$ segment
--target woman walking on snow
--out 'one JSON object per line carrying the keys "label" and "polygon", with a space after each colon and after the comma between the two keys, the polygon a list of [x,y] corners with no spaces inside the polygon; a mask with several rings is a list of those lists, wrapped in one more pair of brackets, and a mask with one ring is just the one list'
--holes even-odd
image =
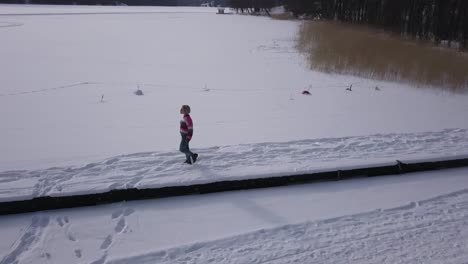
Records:
{"label": "woman walking on snow", "polygon": [[196,162],[198,155],[197,153],[192,153],[189,148],[189,143],[192,138],[193,132],[193,123],[190,114],[191,111],[189,106],[187,105],[182,105],[180,112],[183,116],[182,120],[180,121],[180,125],[181,141],[179,150],[186,155],[186,159],[185,163],[190,164],[192,164]]}

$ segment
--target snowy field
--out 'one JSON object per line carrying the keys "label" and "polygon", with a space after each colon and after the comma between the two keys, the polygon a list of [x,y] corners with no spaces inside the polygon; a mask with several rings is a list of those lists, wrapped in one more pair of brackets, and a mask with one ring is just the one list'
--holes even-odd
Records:
{"label": "snowy field", "polygon": [[[450,93],[436,87],[425,88],[309,71],[304,59],[294,48],[298,22],[239,15],[216,15],[216,9],[202,8],[35,6],[0,5],[0,202],[49,195],[64,195],[105,191],[118,188],[144,188],[312,172],[331,169],[391,164],[397,159],[411,161],[468,156],[468,95]],[[113,204],[105,206],[0,217],[0,264],[23,263],[374,263],[467,263],[468,170],[459,169],[435,172],[251,191]],[[182,165],[183,155],[178,152],[180,107],[183,103],[191,105],[196,130],[190,146],[201,155],[195,166]],[[133,93],[139,86],[145,96],[137,96]],[[309,88],[310,96],[300,94]],[[351,83],[354,91],[345,91]]]}
{"label": "snowy field", "polygon": [[[0,71],[0,122],[2,134],[0,138],[0,171],[24,169],[41,169],[58,166],[83,165],[120,155],[157,151],[177,151],[180,136],[178,132],[180,104],[191,104],[196,134],[191,144],[194,149],[243,144],[372,135],[379,134],[440,131],[444,129],[467,128],[468,95],[455,95],[439,90],[417,89],[398,84],[373,81],[345,76],[330,75],[309,71],[304,60],[294,48],[298,22],[272,20],[267,18],[235,15],[216,15],[216,8],[170,8],[142,7],[135,8],[115,7],[61,7],[0,5],[0,18],[1,26]],[[133,94],[139,85],[145,95],[140,97]],[[311,96],[303,96],[300,92],[310,86]],[[10,15],[14,14],[37,13],[43,15]],[[353,83],[353,92],[344,90]],[[377,85],[382,91],[375,91]]]}
{"label": "snowy field", "polygon": [[56,167],[39,170],[25,170],[0,172],[0,202],[29,199],[44,196],[63,196],[106,192],[115,189],[140,188],[138,189],[200,184],[218,181],[247,179],[301,174],[391,165],[395,165],[397,159],[405,163],[451,159],[468,158],[468,129],[447,129],[439,132],[396,134],[379,134],[368,136],[304,140],[279,143],[264,143],[224,146],[200,149],[201,159],[192,167],[180,162],[180,154],[175,151],[139,153],[117,156],[105,160],[76,167]]}
{"label": "snowy field", "polygon": [[468,169],[455,169],[401,176],[392,176],[266,189],[123,203],[69,210],[62,210],[0,217],[0,264],[21,263],[129,263],[233,263],[237,264],[270,263],[423,263],[466,264],[468,257]]}

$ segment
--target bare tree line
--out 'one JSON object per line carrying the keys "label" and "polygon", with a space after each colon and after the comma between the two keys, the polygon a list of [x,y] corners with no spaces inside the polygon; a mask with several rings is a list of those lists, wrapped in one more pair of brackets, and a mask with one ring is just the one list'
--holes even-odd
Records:
{"label": "bare tree line", "polygon": [[279,5],[281,1],[277,0],[228,0],[228,1],[227,5],[232,8],[236,10],[237,12],[246,13],[259,13],[263,12],[269,15],[270,13],[271,8]]}
{"label": "bare tree line", "polygon": [[431,40],[438,44],[445,40],[449,46],[455,42],[459,44],[461,48],[467,48],[468,30],[468,0],[281,0],[286,9],[290,11],[296,16],[306,15],[310,17],[331,20],[357,24],[368,24],[380,27],[407,36],[417,39]]}
{"label": "bare tree line", "polygon": [[410,37],[423,40],[431,40],[438,44],[443,42],[450,46],[455,43],[466,50],[468,43],[468,0],[228,0],[227,5],[241,12],[265,12],[269,15],[269,11],[273,6],[282,5],[296,16],[307,16],[311,18],[331,20],[357,24],[367,24],[380,27],[400,34],[405,37]]}

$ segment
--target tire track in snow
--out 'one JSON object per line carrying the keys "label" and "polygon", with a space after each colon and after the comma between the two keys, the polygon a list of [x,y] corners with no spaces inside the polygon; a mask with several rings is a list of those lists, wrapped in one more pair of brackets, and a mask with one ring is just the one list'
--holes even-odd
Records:
{"label": "tire track in snow", "polygon": [[15,27],[24,25],[25,24],[15,22],[1,21],[0,22],[0,28]]}
{"label": "tire track in snow", "polygon": [[24,95],[37,93],[42,92],[46,92],[56,90],[64,89],[69,88],[86,85],[90,84],[92,83],[86,82],[81,82],[83,83],[79,83],[73,84],[60,86],[51,88],[47,88],[35,90],[26,91],[15,93],[4,94],[0,94],[0,97],[11,96]]}

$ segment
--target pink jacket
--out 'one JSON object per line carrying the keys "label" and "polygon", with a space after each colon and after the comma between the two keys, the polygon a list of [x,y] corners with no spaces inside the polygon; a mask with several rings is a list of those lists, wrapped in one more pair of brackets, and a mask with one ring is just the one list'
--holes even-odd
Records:
{"label": "pink jacket", "polygon": [[191,115],[186,114],[182,119],[180,122],[180,133],[187,136],[185,137],[190,140],[192,138],[193,132],[193,122],[190,116]]}

